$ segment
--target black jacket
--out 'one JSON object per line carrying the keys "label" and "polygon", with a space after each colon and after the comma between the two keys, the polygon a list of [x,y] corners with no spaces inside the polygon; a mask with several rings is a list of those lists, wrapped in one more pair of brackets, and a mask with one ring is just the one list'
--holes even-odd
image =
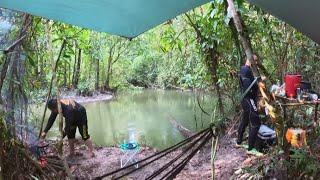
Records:
{"label": "black jacket", "polygon": [[[65,119],[65,130],[68,131],[68,129],[80,123],[80,121],[84,118],[81,118],[82,113],[83,114],[81,111],[85,111],[85,108],[80,104],[72,100],[65,100],[61,99],[62,112],[63,116]],[[44,132],[48,132],[49,130],[52,126],[58,114],[59,113],[51,112],[51,114],[48,120],[48,122],[44,130]]]}
{"label": "black jacket", "polygon": [[[250,67],[246,65],[245,65],[240,68],[240,72],[239,76],[241,92],[243,93],[247,90],[254,80],[255,79],[252,73],[252,71]],[[245,97],[247,98],[251,98],[255,99],[257,97],[258,89],[258,85],[256,82],[251,88],[249,92],[247,93]]]}

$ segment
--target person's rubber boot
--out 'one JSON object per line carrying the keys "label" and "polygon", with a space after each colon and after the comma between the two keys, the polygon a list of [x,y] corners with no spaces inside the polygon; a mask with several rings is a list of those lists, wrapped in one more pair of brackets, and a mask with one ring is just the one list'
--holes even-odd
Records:
{"label": "person's rubber boot", "polygon": [[258,151],[254,148],[250,150],[245,151],[247,152],[245,153],[249,155],[254,155],[258,157],[260,156],[264,156],[262,155],[264,154]]}
{"label": "person's rubber boot", "polygon": [[235,143],[235,147],[237,148],[241,148],[248,149],[248,145]]}

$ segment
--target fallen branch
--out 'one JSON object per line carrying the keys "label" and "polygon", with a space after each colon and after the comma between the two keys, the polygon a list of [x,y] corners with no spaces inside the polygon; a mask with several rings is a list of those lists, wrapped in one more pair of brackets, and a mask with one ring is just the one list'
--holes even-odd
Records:
{"label": "fallen branch", "polygon": [[57,175],[58,172],[50,165],[49,165],[47,162],[46,167],[56,175]]}
{"label": "fallen branch", "polygon": [[43,170],[39,165],[39,164],[32,159],[25,151],[26,150],[21,149],[22,154],[26,157],[29,161],[30,162],[34,165],[35,168],[36,166],[36,170],[37,169],[47,178],[45,179],[53,180],[47,173],[43,171]]}
{"label": "fallen branch", "polygon": [[177,129],[178,129],[181,134],[186,137],[190,137],[190,136],[194,135],[194,133],[188,129],[186,128],[175,120],[172,116],[169,117],[171,117],[170,121],[173,126]]}
{"label": "fallen branch", "polygon": [[7,54],[8,53],[17,45],[23,40],[26,38],[26,35],[23,36],[17,40],[11,45],[7,48],[1,51],[4,51],[4,54]]}
{"label": "fallen branch", "polygon": [[[50,163],[50,168],[52,168],[53,168],[57,175],[59,173],[57,172],[56,172],[54,168],[61,170],[64,170],[64,167],[59,165],[53,164]],[[51,166],[52,166],[53,167],[51,167]]]}

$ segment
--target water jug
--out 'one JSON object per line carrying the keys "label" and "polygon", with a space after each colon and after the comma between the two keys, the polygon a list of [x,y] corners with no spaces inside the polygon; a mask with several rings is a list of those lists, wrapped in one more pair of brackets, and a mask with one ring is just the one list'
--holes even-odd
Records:
{"label": "water jug", "polygon": [[302,79],[302,76],[301,75],[293,74],[289,74],[285,76],[285,86],[286,96],[288,97],[292,97],[290,98],[294,97],[295,98],[297,94],[296,92],[297,88],[300,88],[300,84]]}

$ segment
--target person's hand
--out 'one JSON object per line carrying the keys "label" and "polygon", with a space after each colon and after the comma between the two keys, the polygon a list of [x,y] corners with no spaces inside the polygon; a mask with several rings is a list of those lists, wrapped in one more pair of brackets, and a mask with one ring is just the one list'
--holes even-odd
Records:
{"label": "person's hand", "polygon": [[40,137],[41,139],[45,139],[47,134],[44,132],[43,131]]}
{"label": "person's hand", "polygon": [[266,87],[264,83],[263,82],[259,82],[258,84],[259,88],[266,89]]}

